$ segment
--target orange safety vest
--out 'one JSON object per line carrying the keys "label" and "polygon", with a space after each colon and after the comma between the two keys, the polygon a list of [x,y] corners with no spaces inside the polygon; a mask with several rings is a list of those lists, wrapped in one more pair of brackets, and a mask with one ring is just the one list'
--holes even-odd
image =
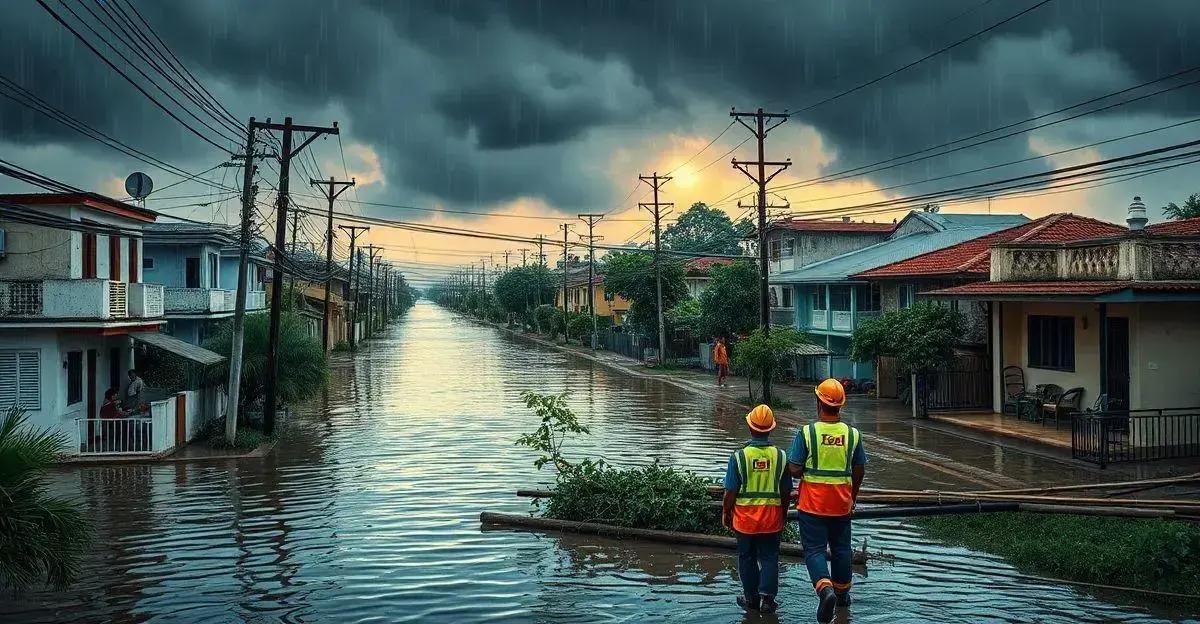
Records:
{"label": "orange safety vest", "polygon": [[782,495],[782,481],[787,462],[784,451],[773,446],[754,446],[748,445],[734,454],[734,459],[739,478],[739,489],[736,496],[732,520],[733,528],[737,533],[750,534],[776,533],[783,530],[784,522]]}
{"label": "orange safety vest", "polygon": [[798,434],[803,438],[807,451],[803,474],[798,485],[798,496],[797,509],[806,513],[823,516],[845,516],[850,514],[853,508],[852,461],[856,447],[861,443],[861,436],[858,430],[840,421],[834,422],[817,421],[804,426]]}

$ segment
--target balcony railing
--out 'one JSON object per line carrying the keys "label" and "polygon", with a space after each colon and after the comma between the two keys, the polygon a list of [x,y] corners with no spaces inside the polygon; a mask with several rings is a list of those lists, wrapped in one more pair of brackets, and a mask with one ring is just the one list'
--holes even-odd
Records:
{"label": "balcony railing", "polygon": [[825,329],[828,325],[828,311],[823,309],[816,309],[811,310],[810,323],[810,327],[816,329]]}
{"label": "balcony railing", "polygon": [[149,318],[161,317],[164,313],[164,301],[163,286],[158,284],[147,284],[139,283],[129,285],[128,292],[128,309],[130,317]]}
{"label": "balcony railing", "polygon": [[229,290],[210,288],[190,288],[168,287],[164,289],[165,304],[164,302],[165,311],[169,313],[207,313],[232,311],[234,307],[234,292]]}
{"label": "balcony railing", "polygon": [[[95,419],[75,418],[78,446],[79,455],[151,455],[169,451],[176,446],[178,438],[176,434],[178,394],[149,403],[149,411],[131,417]],[[185,427],[189,426],[185,420]]]}
{"label": "balcony railing", "polygon": [[772,325],[787,326],[792,326],[795,322],[795,312],[794,308],[772,308],[770,311],[770,320]]}
{"label": "balcony railing", "polygon": [[257,310],[264,309],[266,306],[265,291],[252,291],[247,292],[246,307],[247,310]]}
{"label": "balcony railing", "polygon": [[834,310],[830,312],[832,316],[831,321],[830,328],[836,331],[849,331],[853,329],[852,314],[850,311]]}
{"label": "balcony railing", "polygon": [[123,319],[137,314],[130,314],[129,295],[129,285],[123,282],[104,279],[47,279],[43,280],[14,280],[0,281],[0,318],[88,319],[93,320]]}

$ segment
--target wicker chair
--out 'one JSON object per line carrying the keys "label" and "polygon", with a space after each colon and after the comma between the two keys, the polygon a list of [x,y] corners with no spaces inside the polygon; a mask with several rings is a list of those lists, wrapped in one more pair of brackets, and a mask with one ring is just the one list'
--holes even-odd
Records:
{"label": "wicker chair", "polygon": [[1015,416],[1019,416],[1019,404],[1026,391],[1024,372],[1019,366],[1008,366],[1002,369],[1002,380],[1004,396],[1002,404],[1002,415],[1008,413],[1011,407],[1011,413]]}
{"label": "wicker chair", "polygon": [[1043,411],[1044,406],[1055,403],[1064,390],[1056,384],[1037,384],[1033,393],[1020,401],[1023,409],[1020,415],[1034,422],[1042,422],[1045,415]]}
{"label": "wicker chair", "polygon": [[1076,387],[1061,393],[1053,403],[1049,403],[1042,406],[1043,420],[1052,414],[1055,427],[1057,430],[1060,417],[1064,416],[1069,418],[1070,414],[1079,411],[1083,396],[1084,388],[1080,387]]}

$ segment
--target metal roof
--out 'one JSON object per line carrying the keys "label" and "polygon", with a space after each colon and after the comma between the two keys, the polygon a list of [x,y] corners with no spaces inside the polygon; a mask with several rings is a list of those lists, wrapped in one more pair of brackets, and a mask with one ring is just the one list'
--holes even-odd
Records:
{"label": "metal roof", "polygon": [[129,334],[133,339],[175,354],[202,365],[211,365],[218,364],[225,360],[224,356],[165,334],[154,332],[133,332]]}
{"label": "metal roof", "polygon": [[851,276],[872,269],[987,235],[1003,229],[1028,222],[1028,218],[1021,215],[954,215],[911,213],[922,219],[933,222],[934,231],[921,231],[894,237],[873,245],[805,266],[799,269],[771,276],[770,281],[774,283],[823,283],[845,281]]}
{"label": "metal roof", "polygon": [[810,343],[800,343],[793,351],[793,355],[801,357],[816,356],[826,356],[832,354],[829,350],[822,346]]}

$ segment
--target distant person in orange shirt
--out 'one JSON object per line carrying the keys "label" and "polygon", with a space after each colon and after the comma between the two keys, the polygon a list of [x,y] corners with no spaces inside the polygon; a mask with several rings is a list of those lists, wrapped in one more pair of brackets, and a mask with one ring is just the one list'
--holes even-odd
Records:
{"label": "distant person in orange shirt", "polygon": [[717,368],[717,379],[718,387],[724,386],[726,378],[728,374],[729,358],[727,349],[724,338],[718,336],[713,351],[713,361]]}
{"label": "distant person in orange shirt", "polygon": [[851,572],[851,516],[865,473],[866,456],[859,431],[840,420],[840,410],[846,400],[844,387],[836,379],[827,379],[815,388],[818,420],[803,427],[798,431],[788,454],[788,469],[793,477],[799,477],[798,496],[799,525],[807,568],[818,596],[817,621],[821,624],[831,623],[836,607],[850,606]]}

